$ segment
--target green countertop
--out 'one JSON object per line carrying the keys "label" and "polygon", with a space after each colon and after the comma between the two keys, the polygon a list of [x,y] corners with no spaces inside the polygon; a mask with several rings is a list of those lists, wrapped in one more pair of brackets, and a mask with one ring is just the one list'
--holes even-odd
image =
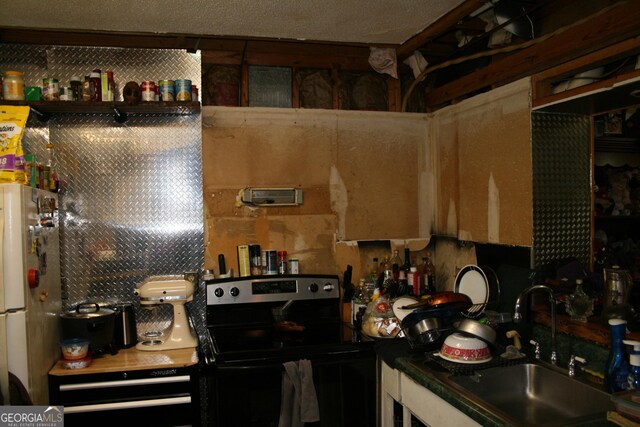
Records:
{"label": "green countertop", "polygon": [[[439,378],[450,374],[443,368],[429,359],[424,352],[413,351],[403,340],[392,340],[387,342],[376,342],[376,349],[379,357],[389,366],[407,375],[417,383],[429,390],[475,421],[484,426],[503,427],[513,426],[513,422],[503,417],[498,413],[476,401],[461,394],[445,382]],[[606,426],[611,425],[605,419],[601,418],[578,424],[584,426]]]}

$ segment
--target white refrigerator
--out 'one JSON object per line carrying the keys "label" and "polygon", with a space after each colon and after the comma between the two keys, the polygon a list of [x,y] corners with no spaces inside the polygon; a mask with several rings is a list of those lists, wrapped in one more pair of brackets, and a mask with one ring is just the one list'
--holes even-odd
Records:
{"label": "white refrigerator", "polygon": [[0,386],[1,398],[4,404],[23,404],[48,405],[48,372],[59,357],[61,290],[59,250],[59,227],[56,194],[17,184],[0,184]]}

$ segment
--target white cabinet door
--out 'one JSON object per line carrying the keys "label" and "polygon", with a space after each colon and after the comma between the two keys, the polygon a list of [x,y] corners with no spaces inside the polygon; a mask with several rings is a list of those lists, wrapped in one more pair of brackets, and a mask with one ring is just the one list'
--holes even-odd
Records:
{"label": "white cabinet door", "polygon": [[480,425],[472,419],[468,417],[444,400],[429,390],[417,383],[407,375],[401,374],[400,378],[401,384],[401,394],[403,406],[422,422],[428,426],[439,427],[475,427]]}

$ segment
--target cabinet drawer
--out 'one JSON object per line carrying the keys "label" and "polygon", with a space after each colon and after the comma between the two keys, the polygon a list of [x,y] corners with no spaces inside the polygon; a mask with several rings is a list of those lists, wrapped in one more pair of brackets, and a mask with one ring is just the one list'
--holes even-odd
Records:
{"label": "cabinet drawer", "polygon": [[165,426],[182,425],[199,425],[199,382],[195,369],[182,368],[163,370],[146,370],[108,373],[49,376],[50,395],[52,404],[64,406],[65,422],[71,425],[91,424],[108,425],[116,425],[125,419],[132,422],[137,421]]}

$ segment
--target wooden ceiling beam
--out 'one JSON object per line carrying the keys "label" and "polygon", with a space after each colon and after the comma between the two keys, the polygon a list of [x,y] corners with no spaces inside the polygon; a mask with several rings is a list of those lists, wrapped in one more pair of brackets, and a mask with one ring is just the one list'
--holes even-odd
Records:
{"label": "wooden ceiling beam", "polygon": [[201,50],[204,64],[221,64],[238,65],[244,62],[253,65],[288,66],[298,66],[314,68],[332,68],[337,65],[340,69],[371,70],[368,62],[369,48],[365,46],[335,43],[334,44],[324,43],[289,41],[276,41],[256,39],[236,39],[220,37],[203,37],[184,35],[161,35],[63,31],[5,28],[0,28],[0,43],[37,44],[42,45],[45,40],[47,45],[138,48]]}
{"label": "wooden ceiling beam", "polygon": [[547,39],[522,50],[517,50],[504,57],[495,60],[490,64],[456,80],[427,92],[426,97],[428,107],[432,108],[447,104],[451,101],[488,87],[504,84],[539,72],[615,44],[624,40],[640,35],[640,9],[635,1],[622,4]]}
{"label": "wooden ceiling beam", "polygon": [[447,32],[459,22],[478,9],[483,6],[486,2],[485,0],[466,0],[444,15],[439,19],[430,25],[422,32],[408,40],[397,48],[396,54],[398,58],[398,62],[401,62],[408,57],[413,54],[413,52],[429,42]]}

